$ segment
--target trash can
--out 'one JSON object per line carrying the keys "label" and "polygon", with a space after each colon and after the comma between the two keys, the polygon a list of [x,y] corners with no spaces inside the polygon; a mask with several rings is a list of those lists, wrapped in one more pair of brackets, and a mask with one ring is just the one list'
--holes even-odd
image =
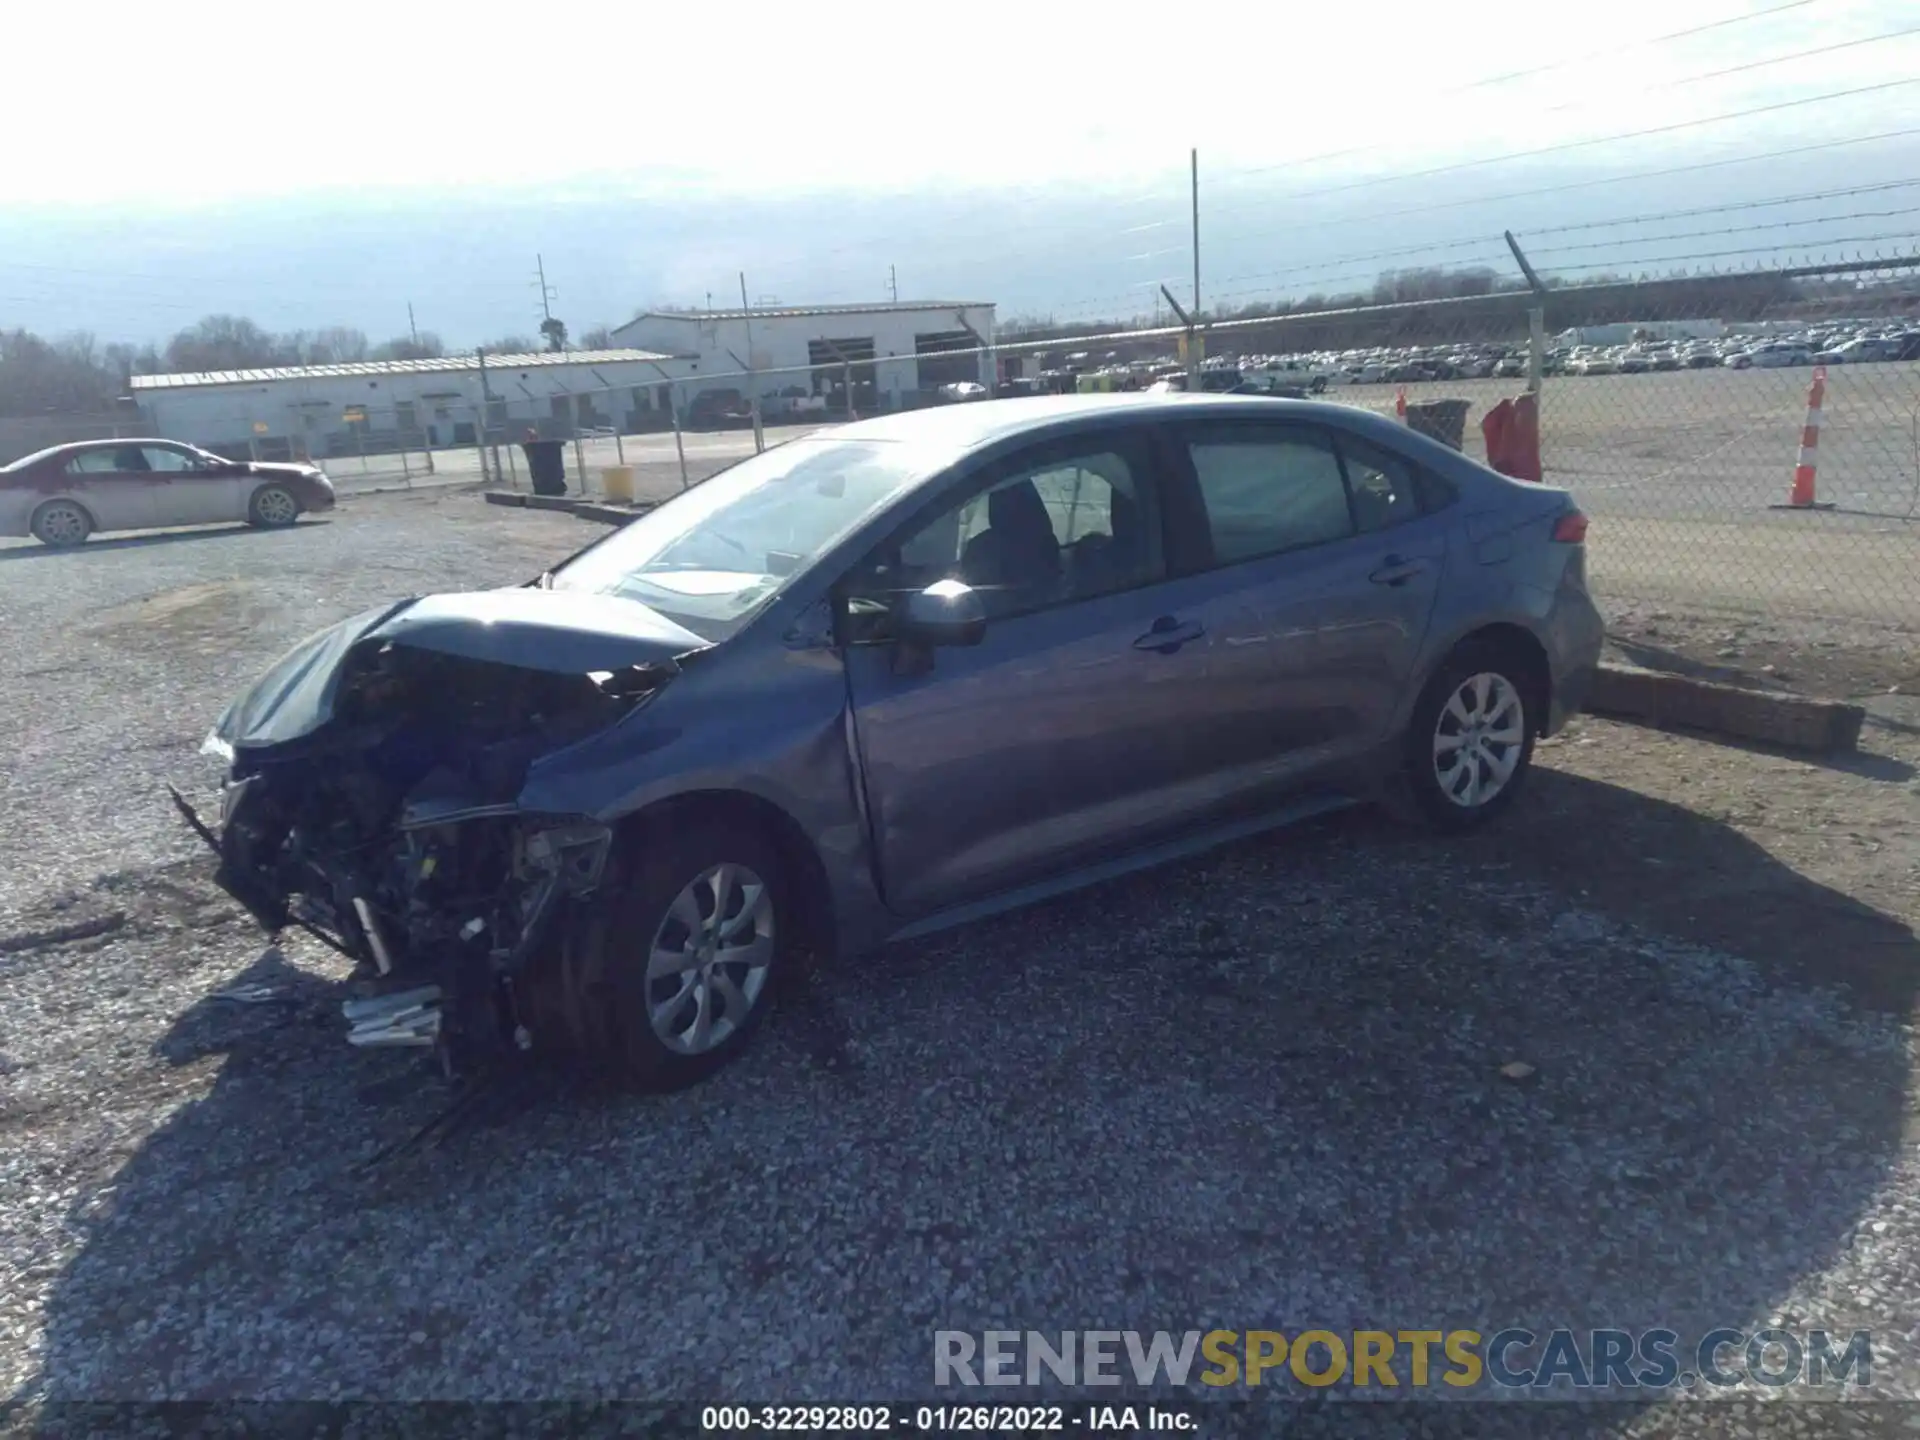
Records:
{"label": "trash can", "polygon": [[1410,428],[1437,440],[1456,450],[1463,450],[1466,419],[1472,402],[1455,399],[1439,399],[1409,403],[1406,408],[1406,423]]}
{"label": "trash can", "polygon": [[527,439],[522,447],[527,459],[532,488],[535,494],[557,496],[566,494],[564,455],[564,442],[560,440],[540,439]]}
{"label": "trash can", "polygon": [[605,498],[610,501],[629,503],[634,499],[634,467],[617,465],[602,468],[602,487]]}

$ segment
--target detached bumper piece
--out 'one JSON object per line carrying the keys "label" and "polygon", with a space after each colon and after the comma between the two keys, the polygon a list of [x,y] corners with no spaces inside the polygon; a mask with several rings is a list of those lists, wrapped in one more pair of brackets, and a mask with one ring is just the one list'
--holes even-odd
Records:
{"label": "detached bumper piece", "polygon": [[424,986],[393,994],[345,1002],[341,1008],[349,1026],[347,1038],[350,1044],[362,1047],[433,1047],[438,1041],[441,1030],[441,989],[437,986]]}

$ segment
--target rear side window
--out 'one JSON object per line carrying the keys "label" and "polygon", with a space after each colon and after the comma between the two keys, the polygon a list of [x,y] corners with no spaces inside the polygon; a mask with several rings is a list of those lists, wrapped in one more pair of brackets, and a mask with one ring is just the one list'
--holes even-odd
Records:
{"label": "rear side window", "polygon": [[67,461],[64,467],[65,473],[72,475],[105,474],[115,473],[120,467],[115,460],[118,452],[103,449],[80,452]]}
{"label": "rear side window", "polygon": [[1361,441],[1342,436],[1339,446],[1352,496],[1355,522],[1360,533],[1379,532],[1419,517],[1423,510],[1414,465],[1402,458]]}
{"label": "rear side window", "polygon": [[1216,564],[1231,564],[1346,538],[1355,533],[1339,459],[1326,439],[1310,432],[1249,430],[1198,434],[1189,438],[1188,446],[1207,518]]}

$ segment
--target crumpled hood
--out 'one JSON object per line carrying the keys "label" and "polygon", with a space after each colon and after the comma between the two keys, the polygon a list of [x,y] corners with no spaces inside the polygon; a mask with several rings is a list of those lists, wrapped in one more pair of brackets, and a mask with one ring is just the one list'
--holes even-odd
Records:
{"label": "crumpled hood", "polygon": [[348,658],[363,646],[391,644],[509,666],[562,674],[585,674],[669,662],[710,643],[638,602],[594,594],[527,588],[424,596],[362,613],[317,632],[289,651],[233,702],[215,724],[212,737],[232,747],[267,748],[307,737],[330,720]]}

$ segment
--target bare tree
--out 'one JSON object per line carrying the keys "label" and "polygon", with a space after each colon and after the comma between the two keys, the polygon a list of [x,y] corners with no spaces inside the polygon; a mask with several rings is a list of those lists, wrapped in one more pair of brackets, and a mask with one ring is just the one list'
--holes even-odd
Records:
{"label": "bare tree", "polygon": [[447,352],[440,337],[436,332],[422,331],[416,337],[412,335],[396,337],[374,347],[369,357],[376,360],[415,360],[440,358]]}
{"label": "bare tree", "polygon": [[490,354],[523,354],[532,353],[540,348],[528,337],[516,335],[510,335],[488,343],[483,348]]}
{"label": "bare tree", "polygon": [[615,348],[611,328],[603,323],[589,329],[581,337],[580,342],[581,348],[588,350],[605,350]]}
{"label": "bare tree", "polygon": [[364,362],[369,356],[369,342],[364,332],[351,327],[331,326],[316,331],[304,352],[306,357],[304,364],[346,364]]}
{"label": "bare tree", "polygon": [[177,372],[215,371],[269,367],[296,362],[277,339],[248,318],[222,314],[208,316],[173,337],[164,353],[168,369]]}

